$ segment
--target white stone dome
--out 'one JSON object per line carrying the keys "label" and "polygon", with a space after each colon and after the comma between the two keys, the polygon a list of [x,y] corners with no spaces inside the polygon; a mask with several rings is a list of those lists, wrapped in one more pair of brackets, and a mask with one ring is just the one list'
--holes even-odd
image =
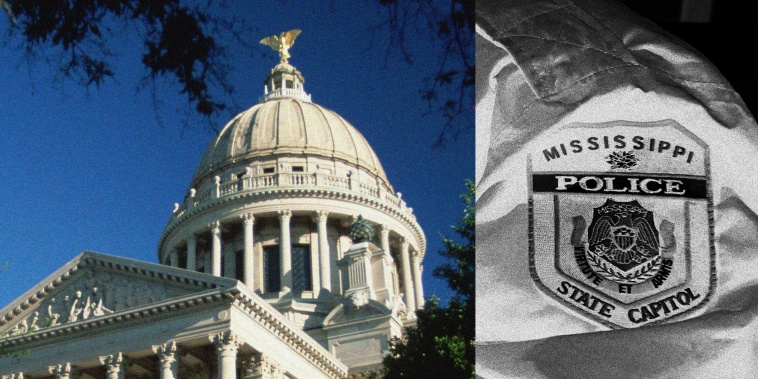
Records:
{"label": "white stone dome", "polygon": [[192,186],[196,186],[210,176],[228,166],[246,160],[250,160],[277,155],[302,155],[317,156],[345,163],[374,175],[387,189],[391,188],[384,171],[376,155],[363,136],[348,122],[336,113],[319,105],[293,97],[283,97],[258,104],[234,117],[210,143],[199,164],[192,181]]}
{"label": "white stone dome", "polygon": [[[423,307],[422,263],[427,241],[413,211],[389,183],[376,155],[363,136],[349,123],[334,112],[311,102],[311,97],[303,89],[304,77],[284,60],[272,69],[264,82],[264,93],[258,104],[234,117],[211,142],[203,155],[183,201],[176,204],[158,245],[160,263],[213,275],[237,279],[339,358],[355,373],[379,367],[391,338],[402,335],[402,327],[415,323],[414,311]],[[365,241],[351,241],[350,230],[360,218],[365,228],[374,228]],[[355,349],[367,352],[362,357],[355,357]]]}

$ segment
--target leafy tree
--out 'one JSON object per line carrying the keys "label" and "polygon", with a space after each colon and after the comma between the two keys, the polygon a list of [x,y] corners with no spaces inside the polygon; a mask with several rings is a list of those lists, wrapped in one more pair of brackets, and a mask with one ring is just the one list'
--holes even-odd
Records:
{"label": "leafy tree", "polygon": [[72,79],[83,87],[98,86],[116,74],[109,61],[115,53],[110,50],[114,39],[126,30],[140,34],[143,45],[141,60],[147,71],[146,79],[154,83],[156,78],[165,76],[172,77],[178,82],[181,91],[199,114],[210,117],[227,108],[227,100],[221,99],[231,94],[232,88],[226,81],[227,68],[223,46],[218,44],[219,36],[226,32],[236,35],[235,20],[228,17],[221,18],[213,12],[224,7],[189,5],[189,1],[171,0],[0,0],[0,6],[8,15],[10,36],[20,36],[20,47],[25,53],[28,61],[41,61],[56,65],[63,77]]}
{"label": "leafy tree", "polygon": [[402,338],[393,340],[390,345],[390,354],[383,359],[384,370],[380,373],[368,373],[367,377],[373,379],[430,378],[475,378],[475,332],[474,319],[475,283],[474,279],[475,239],[475,210],[474,205],[475,187],[472,181],[466,181],[467,192],[461,196],[466,204],[462,218],[452,227],[461,239],[444,238],[445,249],[439,253],[454,262],[437,267],[434,271],[434,276],[445,280],[455,293],[447,307],[441,307],[434,296],[428,301],[424,309],[417,311],[417,325],[406,329],[406,335]]}

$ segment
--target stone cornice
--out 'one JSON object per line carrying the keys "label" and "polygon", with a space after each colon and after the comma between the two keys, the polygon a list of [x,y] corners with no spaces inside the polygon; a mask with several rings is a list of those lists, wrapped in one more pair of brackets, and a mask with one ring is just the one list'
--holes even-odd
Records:
{"label": "stone cornice", "polygon": [[236,289],[234,304],[241,310],[249,315],[273,333],[297,352],[313,363],[332,378],[341,378],[347,376],[347,367],[336,359],[333,355],[323,348],[311,337],[287,320],[272,306],[267,303],[241,284]]}
{"label": "stone cornice", "polygon": [[79,255],[0,311],[0,328],[13,321],[20,315],[55,291],[70,279],[74,277],[77,272],[87,267],[96,266],[131,275],[143,276],[151,279],[171,282],[191,288],[202,290],[220,287],[233,287],[237,281],[231,279],[216,277],[206,274],[192,272],[175,268],[92,252],[87,251]]}
{"label": "stone cornice", "polygon": [[171,316],[183,315],[193,311],[209,309],[224,303],[229,304],[233,301],[233,296],[228,293],[228,288],[214,289],[182,297],[154,303],[145,306],[132,308],[108,315],[56,326],[21,335],[0,338],[0,349],[7,349],[24,348],[31,344],[51,343],[62,340],[67,340],[75,336],[81,335],[88,336],[106,330],[120,328],[126,325],[141,325],[150,320],[164,319]]}
{"label": "stone cornice", "polygon": [[[158,245],[159,254],[163,249],[163,245],[171,233],[182,224],[197,217],[205,214],[207,210],[221,204],[237,200],[255,198],[268,199],[302,197],[331,199],[347,201],[371,207],[389,215],[400,221],[414,233],[414,237],[418,241],[422,260],[425,254],[426,242],[424,233],[412,214],[403,212],[378,198],[362,195],[354,192],[337,189],[319,188],[302,188],[271,187],[271,188],[243,191],[238,192],[207,201],[193,209],[184,209],[178,217],[170,219],[160,238]],[[250,212],[249,208],[245,211]]]}

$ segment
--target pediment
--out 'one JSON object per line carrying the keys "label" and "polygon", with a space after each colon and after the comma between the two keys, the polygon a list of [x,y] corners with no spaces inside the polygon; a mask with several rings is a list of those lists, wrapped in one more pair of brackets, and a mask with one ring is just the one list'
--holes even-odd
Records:
{"label": "pediment", "polygon": [[143,262],[91,252],[84,252],[0,311],[0,338],[17,335],[66,324],[70,324],[125,311],[136,308],[217,288],[234,287],[238,281],[161,265]]}

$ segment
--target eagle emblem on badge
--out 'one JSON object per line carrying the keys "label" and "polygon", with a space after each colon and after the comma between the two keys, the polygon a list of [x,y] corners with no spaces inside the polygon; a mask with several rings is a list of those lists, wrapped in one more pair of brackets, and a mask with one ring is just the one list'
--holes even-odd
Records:
{"label": "eagle emblem on badge", "polygon": [[655,226],[655,221],[653,212],[646,209],[636,200],[628,202],[618,202],[608,198],[602,206],[594,208],[592,221],[588,229],[588,241],[585,248],[587,261],[598,274],[611,281],[624,284],[639,284],[654,277],[661,265],[661,253],[659,245],[659,233]]}

